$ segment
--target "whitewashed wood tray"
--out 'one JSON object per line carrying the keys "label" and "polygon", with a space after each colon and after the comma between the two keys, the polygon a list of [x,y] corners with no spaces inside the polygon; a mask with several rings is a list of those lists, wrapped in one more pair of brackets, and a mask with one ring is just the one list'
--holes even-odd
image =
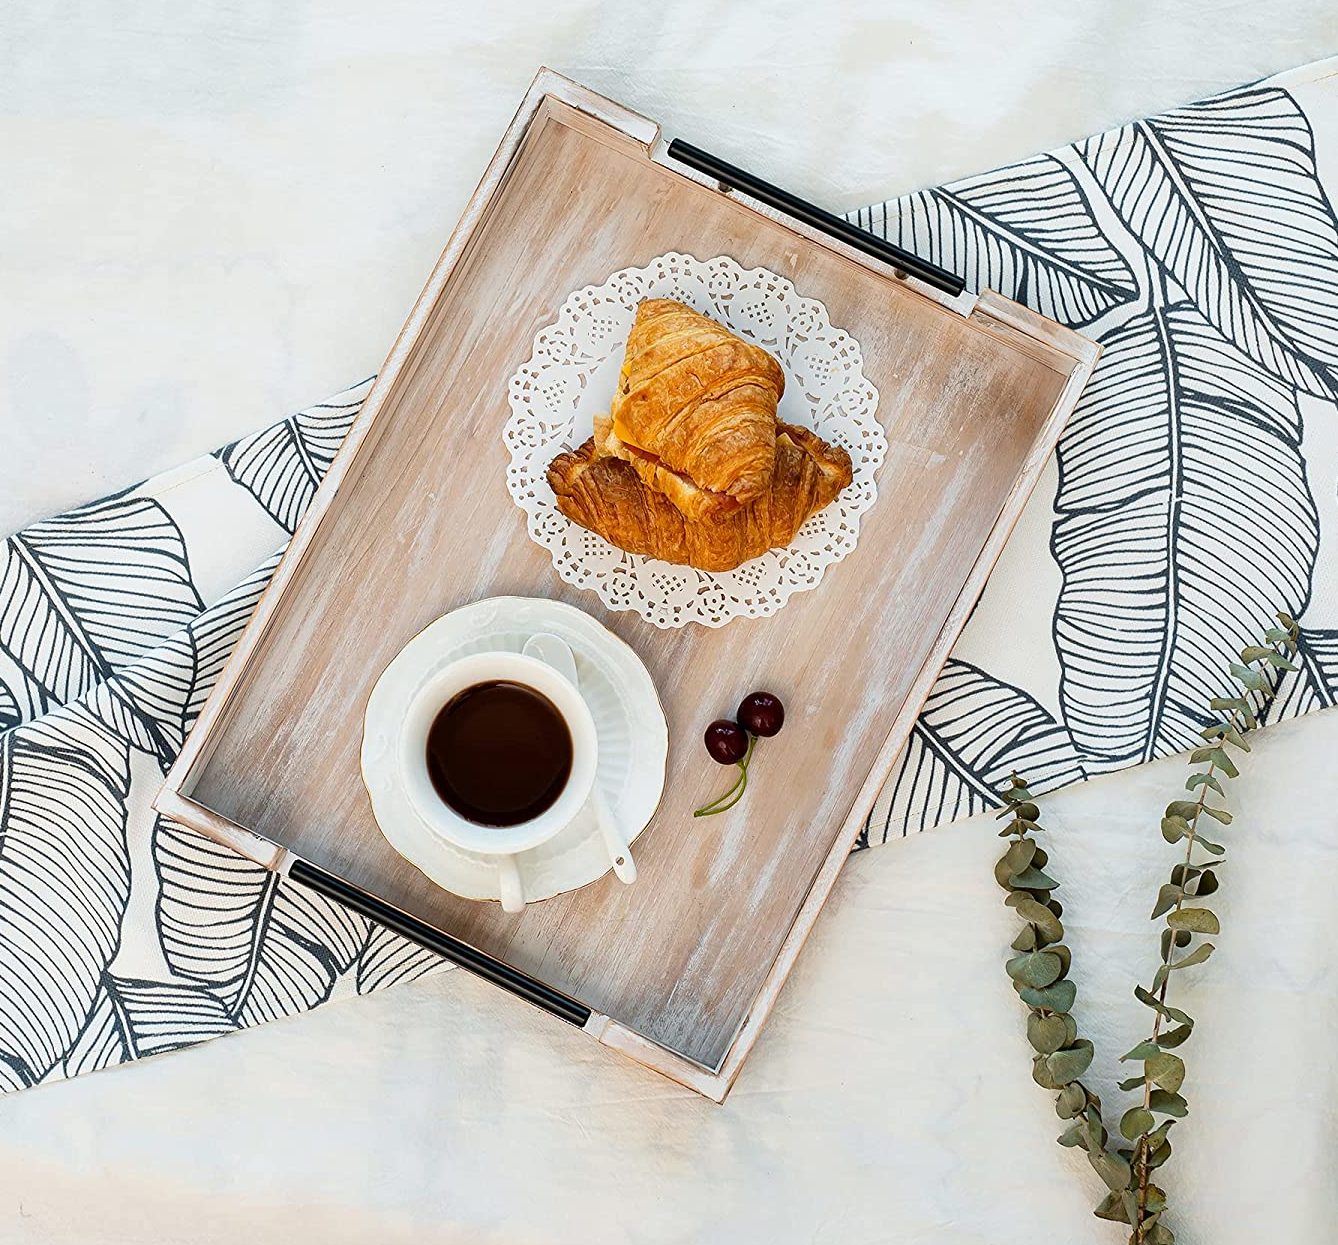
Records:
{"label": "whitewashed wood tray", "polygon": [[[777,192],[730,190],[689,167],[693,149],[669,150],[655,124],[547,70],[529,91],[156,803],[172,817],[389,923],[639,1061],[719,1101],[735,1079],[924,701],[1091,371],[1098,349],[1086,339],[994,294],[947,293],[868,252],[879,248]],[[890,446],[856,550],[773,617],[662,631],[560,580],[508,495],[500,430],[507,417],[506,384],[570,291],[672,250],[731,258],[784,275],[860,342]],[[379,833],[359,773],[360,728],[370,688],[400,646],[435,618],[464,602],[500,594],[554,597],[586,610],[633,646],[654,675],[670,727],[668,783],[659,811],[636,845],[640,881],[628,888],[610,878],[511,915],[443,892],[396,854]],[[694,821],[691,810],[715,792],[722,774],[702,751],[702,728],[759,686],[780,694],[790,710],[786,729],[757,754],[747,799],[725,817]]]}

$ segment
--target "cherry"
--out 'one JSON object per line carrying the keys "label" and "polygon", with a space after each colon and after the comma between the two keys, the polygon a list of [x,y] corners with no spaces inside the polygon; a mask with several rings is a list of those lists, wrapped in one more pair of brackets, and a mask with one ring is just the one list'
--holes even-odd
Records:
{"label": "cherry", "polygon": [[772,693],[762,691],[751,693],[741,702],[736,715],[738,723],[752,734],[761,737],[772,737],[780,731],[784,723],[785,712],[782,702]]}
{"label": "cherry", "polygon": [[736,722],[722,719],[713,722],[706,728],[704,739],[707,752],[715,761],[723,765],[735,764],[741,762],[748,750],[748,735]]}

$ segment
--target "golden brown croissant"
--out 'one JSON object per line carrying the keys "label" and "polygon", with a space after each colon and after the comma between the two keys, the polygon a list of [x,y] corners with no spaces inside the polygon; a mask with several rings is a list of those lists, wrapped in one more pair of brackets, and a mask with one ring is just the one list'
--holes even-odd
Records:
{"label": "golden brown croissant", "polygon": [[730,570],[772,548],[788,544],[808,517],[834,499],[853,477],[850,457],[844,449],[830,445],[807,429],[779,423],[769,488],[747,506],[740,507],[714,522],[689,521],[664,495],[648,487],[626,461],[602,454],[593,437],[574,451],[557,455],[546,474],[562,514],[625,550],[711,571]]}
{"label": "golden brown croissant", "polygon": [[628,341],[618,390],[611,407],[613,436],[607,443],[608,452],[627,460],[650,488],[667,496],[688,518],[699,519],[724,515],[764,493],[771,480],[775,449],[777,403],[784,389],[784,374],[768,352],[734,335],[722,325],[673,299],[651,299],[640,303]]}

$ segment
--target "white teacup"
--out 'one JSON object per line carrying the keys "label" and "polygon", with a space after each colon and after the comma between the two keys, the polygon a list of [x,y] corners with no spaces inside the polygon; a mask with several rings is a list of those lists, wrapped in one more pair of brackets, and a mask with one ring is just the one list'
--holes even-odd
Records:
{"label": "white teacup", "polygon": [[[432,831],[458,847],[497,858],[502,908],[513,913],[524,908],[523,891],[514,856],[552,839],[570,823],[588,801],[594,782],[597,762],[597,736],[590,710],[576,687],[545,662],[517,653],[499,651],[473,654],[455,660],[429,677],[412,697],[402,725],[398,754],[402,783],[415,810]],[[572,760],[569,778],[555,802],[531,820],[508,826],[488,826],[466,819],[443,800],[432,783],[427,766],[427,737],[438,712],[456,695],[475,685],[499,681],[511,682],[533,689],[552,704],[564,721],[571,736]]]}

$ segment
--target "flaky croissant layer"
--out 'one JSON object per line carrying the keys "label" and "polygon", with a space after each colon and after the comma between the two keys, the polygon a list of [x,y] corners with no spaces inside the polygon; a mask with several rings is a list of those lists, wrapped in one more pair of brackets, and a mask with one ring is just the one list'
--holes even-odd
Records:
{"label": "flaky croissant layer", "polygon": [[775,359],[763,349],[736,336],[725,327],[675,299],[649,299],[639,305],[627,345],[618,391],[611,407],[614,434],[608,450],[627,461],[651,489],[666,494],[688,518],[703,519],[727,513],[761,496],[771,481],[775,449],[777,404],[784,390],[784,374]]}
{"label": "flaky croissant layer", "polygon": [[790,543],[808,517],[832,501],[852,479],[851,459],[843,448],[830,445],[808,429],[777,422],[772,468],[766,487],[755,500],[712,522],[689,520],[665,495],[650,488],[627,461],[603,454],[594,437],[575,450],[557,455],[546,474],[562,514],[625,550],[709,571],[728,571],[772,548]]}

